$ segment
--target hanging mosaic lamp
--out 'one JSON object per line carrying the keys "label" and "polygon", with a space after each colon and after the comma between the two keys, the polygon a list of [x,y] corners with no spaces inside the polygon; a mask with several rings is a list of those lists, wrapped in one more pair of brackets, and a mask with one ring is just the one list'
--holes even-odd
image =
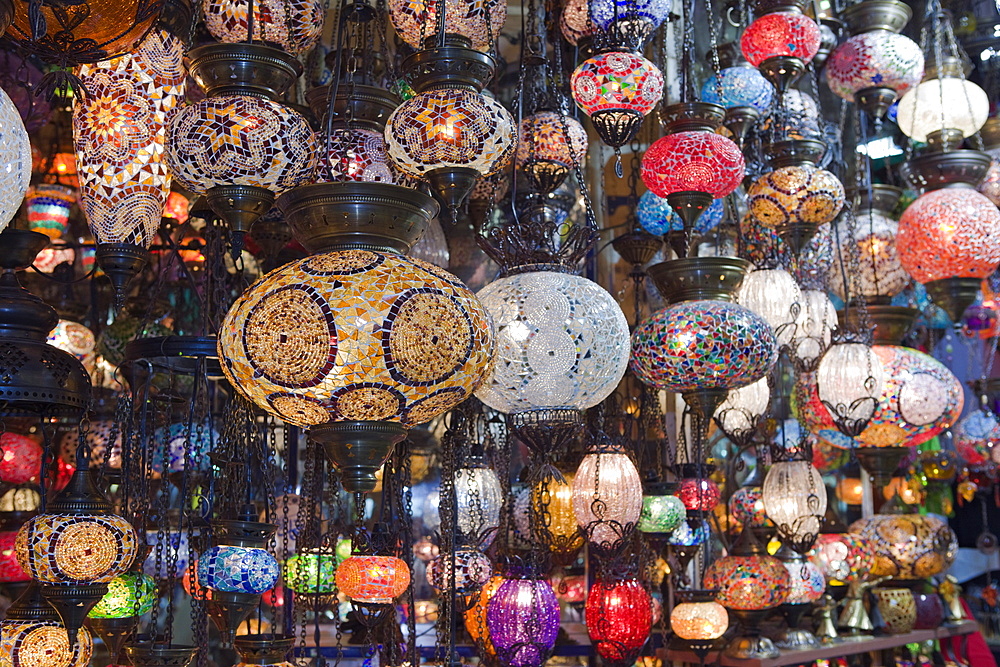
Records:
{"label": "hanging mosaic lamp", "polygon": [[485,621],[500,663],[512,667],[540,667],[550,655],[554,647],[560,624],[560,608],[551,584],[544,578],[536,578],[528,574],[507,579],[490,598]]}
{"label": "hanging mosaic lamp", "polygon": [[734,142],[716,133],[723,119],[725,110],[719,105],[697,102],[670,105],[663,112],[668,134],[652,144],[642,158],[641,176],[646,187],[660,197],[665,198],[683,222],[685,232],[689,235],[701,213],[712,204],[712,200],[732,193],[741,183],[744,176],[745,162],[742,152]]}
{"label": "hanging mosaic lamp", "polygon": [[677,592],[677,603],[670,613],[670,626],[674,635],[672,646],[690,650],[703,659],[715,648],[719,640],[729,628],[729,616],[726,608],[716,601],[718,590],[689,590]]}
{"label": "hanging mosaic lamp", "polygon": [[276,558],[264,548],[276,529],[274,525],[255,521],[257,513],[249,508],[239,519],[219,520],[214,522],[212,528],[214,544],[199,555],[196,566],[198,583],[210,591],[207,602],[209,614],[224,637],[231,643],[239,626],[257,606],[263,593],[273,588],[279,577],[280,569]]}
{"label": "hanging mosaic lamp", "polygon": [[302,66],[293,56],[279,49],[262,44],[241,42],[230,44],[211,43],[192,49],[188,55],[190,75],[206,93],[206,98],[181,109],[171,117],[167,129],[166,163],[170,172],[180,185],[195,194],[205,196],[213,211],[230,225],[232,255],[237,258],[242,250],[244,237],[255,222],[272,208],[276,196],[297,186],[311,183],[317,166],[318,151],[313,131],[305,117],[280,101],[302,72]]}
{"label": "hanging mosaic lamp", "polygon": [[703,583],[707,588],[718,589],[717,601],[741,622],[741,633],[730,641],[725,652],[727,656],[743,659],[764,659],[778,657],[779,653],[770,639],[761,635],[759,624],[768,613],[786,600],[790,591],[790,580],[787,570],[781,562],[766,552],[746,528],[729,555],[713,561],[706,570]]}
{"label": "hanging mosaic lamp", "polygon": [[872,577],[891,577],[904,580],[925,579],[946,570],[956,558],[958,548],[956,535],[948,525],[934,516],[915,514],[877,514],[867,519],[861,519],[850,525],[850,532],[864,539],[876,558],[870,573]]}
{"label": "hanging mosaic lamp", "polygon": [[611,35],[611,39],[617,43],[622,42],[638,46],[650,35],[669,17],[672,7],[672,0],[591,0],[589,4],[590,20],[602,31]]}
{"label": "hanging mosaic lamp", "polygon": [[758,0],[754,6],[757,16],[743,32],[740,43],[742,53],[749,62],[760,70],[764,77],[774,85],[781,97],[801,74],[819,50],[821,39],[820,29],[814,20],[802,13],[805,3],[801,1],[773,0]]}
{"label": "hanging mosaic lamp", "polygon": [[493,574],[493,569],[489,557],[479,550],[460,546],[451,554],[437,556],[427,564],[426,575],[428,583],[441,595],[452,589],[463,596],[469,595],[479,590],[489,581]]}
{"label": "hanging mosaic lamp", "polygon": [[336,582],[340,591],[356,604],[367,605],[389,605],[406,590],[410,582],[410,571],[405,562],[393,556],[371,555],[353,555],[341,563],[337,569]]}
{"label": "hanging mosaic lamp", "polygon": [[394,110],[386,122],[385,137],[390,158],[396,167],[409,176],[426,179],[440,202],[455,217],[458,207],[468,198],[478,179],[499,173],[509,162],[517,146],[517,125],[510,113],[499,102],[481,92],[493,76],[497,64],[491,56],[470,47],[470,39],[457,34],[448,34],[443,45],[424,49],[408,57],[402,65],[416,94]]}
{"label": "hanging mosaic lamp", "polygon": [[896,116],[896,123],[902,132],[915,141],[933,143],[948,139],[948,135],[972,136],[984,125],[989,114],[990,105],[986,92],[973,82],[966,80],[961,60],[956,56],[944,54],[941,63],[936,62],[936,58],[928,58],[924,77],[922,82],[909,90],[899,101]]}
{"label": "hanging mosaic lamp", "polygon": [[909,276],[900,261],[895,241],[899,224],[889,216],[902,194],[902,189],[883,184],[872,184],[870,195],[867,188],[863,187],[849,194],[847,198],[856,202],[853,225],[846,216],[841,216],[834,225],[835,230],[833,235],[835,256],[847,267],[852,255],[858,258],[860,266],[846,280],[842,271],[834,269],[831,278],[831,289],[841,300],[857,296],[856,292],[864,296],[867,305],[888,305],[892,298],[901,292],[909,282]]}
{"label": "hanging mosaic lamp", "polygon": [[908,37],[899,34],[912,15],[912,10],[900,0],[866,0],[846,8],[838,17],[847,24],[851,36],[832,52],[826,66],[827,83],[832,91],[845,100],[852,101],[874,118],[881,119],[896,100],[921,81],[924,73],[924,57],[919,45]]}
{"label": "hanging mosaic lamp", "polygon": [[636,466],[625,451],[608,443],[593,445],[580,463],[571,485],[573,510],[578,524],[590,543],[591,548],[600,553],[609,554],[616,552],[625,542],[638,522],[643,505],[641,480]]}
{"label": "hanging mosaic lamp", "polygon": [[126,571],[136,557],[138,549],[138,535],[129,522],[114,513],[112,505],[97,487],[95,473],[82,458],[78,456],[76,469],[67,487],[47,505],[44,512],[27,521],[20,529],[15,544],[19,563],[41,586],[41,592],[63,620],[71,645],[75,645],[87,614],[108,593],[110,581]]}
{"label": "hanging mosaic lamp", "polygon": [[742,148],[747,133],[757,120],[770,109],[775,92],[772,84],[760,74],[760,70],[752,66],[743,59],[738,47],[735,43],[728,43],[719,46],[716,50],[719,58],[720,72],[709,77],[702,86],[700,93],[701,101],[719,105],[726,109],[726,115],[723,124],[732,134],[734,141]]}
{"label": "hanging mosaic lamp", "polygon": [[[445,41],[456,38],[467,41],[476,51],[489,52],[499,36],[507,17],[507,0],[474,0],[470,2],[459,0],[444,0],[443,4]],[[389,0],[388,5],[390,19],[399,36],[410,46],[417,50],[426,49],[437,41],[439,0]]]}
{"label": "hanging mosaic lamp", "polygon": [[580,52],[588,55],[592,52],[590,48],[594,37],[601,32],[593,22],[590,15],[590,0],[568,0],[563,5],[559,19],[559,26],[562,36],[570,45],[580,47]]}
{"label": "hanging mosaic lamp", "polygon": [[133,569],[112,579],[108,585],[108,592],[87,614],[86,627],[103,641],[111,656],[113,663],[116,663],[126,640],[134,634],[139,623],[139,617],[149,612],[158,600],[156,582],[151,576]]}
{"label": "hanging mosaic lamp", "polygon": [[[306,53],[318,44],[323,30],[324,6],[319,0],[253,0],[253,39],[279,46],[284,51],[296,56]],[[206,27],[213,38],[223,43],[240,43],[248,40],[249,3],[245,0],[202,0],[202,9]]]}
{"label": "hanging mosaic lamp", "polygon": [[875,564],[875,555],[865,539],[852,532],[846,533],[833,533],[821,534],[817,539],[813,549],[809,555],[810,560],[816,565],[828,582],[835,582],[844,585],[867,578]]}
{"label": "hanging mosaic lamp", "polygon": [[81,628],[76,641],[70,642],[59,615],[42,595],[38,583],[32,583],[26,590],[7,610],[4,619],[0,623],[0,661],[13,667],[35,665],[49,667],[86,667],[90,665],[93,652],[93,640],[86,628]]}
{"label": "hanging mosaic lamp", "polygon": [[580,122],[574,118],[551,111],[541,111],[522,119],[516,156],[516,164],[519,171],[527,176],[533,188],[543,194],[551,193],[562,184],[570,172],[582,167],[587,153],[588,142],[586,132]]}
{"label": "hanging mosaic lamp", "polygon": [[[639,198],[636,210],[636,216],[643,229],[650,234],[657,236],[664,236],[669,240],[673,240],[675,233],[684,232],[684,222],[677,214],[667,199],[660,197],[648,189]],[[714,199],[712,203],[699,215],[692,230],[695,234],[704,236],[716,228],[723,221],[726,212],[725,199]]]}
{"label": "hanging mosaic lamp", "polygon": [[652,600],[649,593],[640,581],[632,577],[620,580],[606,581],[599,579],[589,588],[585,610],[585,617],[588,635],[597,653],[605,663],[613,665],[633,664],[648,639],[652,625]]}
{"label": "hanging mosaic lamp", "polygon": [[327,547],[300,549],[285,561],[282,578],[283,584],[297,595],[306,601],[310,609],[322,609],[328,607],[336,598],[335,574],[337,565],[342,560],[336,552],[331,552]]}
{"label": "hanging mosaic lamp", "polygon": [[780,607],[785,617],[788,628],[784,635],[775,644],[780,649],[799,650],[809,648],[818,648],[820,643],[813,633],[800,627],[800,622],[804,614],[812,609],[813,603],[820,599],[826,591],[826,582],[823,575],[815,565],[801,554],[784,545],[774,556],[781,561],[788,573],[789,581],[789,594]]}
{"label": "hanging mosaic lamp", "polygon": [[31,150],[28,135],[17,109],[6,92],[0,89],[0,176],[0,227],[0,231],[6,228],[16,214],[29,187],[32,165]]}
{"label": "hanging mosaic lamp", "polygon": [[770,164],[773,170],[759,177],[747,190],[748,209],[756,222],[774,230],[796,255],[800,254],[822,225],[830,223],[840,212],[844,204],[845,196],[843,185],[832,173],[817,166],[827,149],[820,141],[794,139],[771,143],[767,148]]}
{"label": "hanging mosaic lamp", "polygon": [[[768,543],[777,531],[773,521],[768,517],[763,500],[763,490],[761,486],[760,474],[756,469],[753,476],[757,479],[745,481],[743,486],[736,490],[730,498],[728,504],[729,511],[732,516],[743,528],[753,531],[761,543]],[[761,467],[759,463],[757,469]]]}
{"label": "hanging mosaic lamp", "polygon": [[71,188],[57,184],[39,183],[28,188],[25,199],[29,229],[44,234],[54,240],[59,239],[65,234],[69,227],[69,218],[71,209],[77,200],[76,192]]}
{"label": "hanging mosaic lamp", "polygon": [[573,73],[570,84],[573,97],[577,104],[591,120],[598,134],[606,144],[617,149],[629,142],[636,135],[644,117],[650,113],[663,96],[664,78],[654,64],[639,54],[617,51],[600,53],[582,62]]}
{"label": "hanging mosaic lamp", "polygon": [[42,460],[42,448],[36,440],[20,434],[9,432],[5,432],[0,435],[0,449],[2,453],[0,460],[0,481],[13,485],[20,485],[28,483],[33,480],[37,482]]}
{"label": "hanging mosaic lamp", "polygon": [[550,552],[555,561],[562,562],[571,560],[585,543],[585,536],[580,532],[573,505],[572,483],[575,476],[568,474],[562,479],[546,477],[536,482],[526,496],[523,533],[529,541],[536,540],[542,543]]}

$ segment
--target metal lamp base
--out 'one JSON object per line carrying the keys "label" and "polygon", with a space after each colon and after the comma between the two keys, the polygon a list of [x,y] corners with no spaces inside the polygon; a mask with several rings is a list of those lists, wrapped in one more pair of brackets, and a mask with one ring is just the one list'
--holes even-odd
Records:
{"label": "metal lamp base", "polygon": [[347,421],[343,422],[332,422],[311,427],[308,432],[311,437],[322,443],[332,464],[341,472],[344,489],[352,493],[365,493],[373,491],[377,485],[376,473],[390,455],[394,447],[406,437],[407,429],[398,422],[374,421]]}

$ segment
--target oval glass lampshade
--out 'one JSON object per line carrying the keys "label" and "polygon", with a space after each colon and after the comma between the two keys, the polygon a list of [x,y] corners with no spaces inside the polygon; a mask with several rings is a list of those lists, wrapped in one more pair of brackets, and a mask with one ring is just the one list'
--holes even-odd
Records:
{"label": "oval glass lampshade", "polygon": [[648,533],[670,533],[678,527],[686,516],[686,508],[681,500],[673,495],[644,495],[638,527],[640,531]]}
{"label": "oval glass lampshade", "polygon": [[508,580],[503,583],[489,601],[487,612],[487,627],[498,657],[502,663],[511,667],[540,667],[548,657],[555,643],[560,623],[559,603],[549,582],[544,579],[517,578]]}
{"label": "oval glass lampshade", "polygon": [[761,610],[776,607],[787,599],[790,587],[789,575],[782,562],[771,556],[764,554],[748,556],[725,556],[709,564],[704,577],[704,584],[706,588],[719,590],[717,597],[718,602],[728,609],[743,610]]}
{"label": "oval glass lampshade", "polygon": [[326,550],[316,549],[304,549],[285,560],[283,576],[283,584],[296,593],[318,595],[331,594],[336,591],[335,580],[335,574],[338,561],[337,555]]}
{"label": "oval glass lampshade", "polygon": [[410,572],[405,562],[398,558],[389,556],[351,556],[342,562],[336,571],[336,582],[339,589],[353,601],[370,604],[389,604],[406,590],[410,581]]}
{"label": "oval glass lampshade", "polygon": [[637,653],[647,641],[652,624],[652,599],[644,587],[637,579],[625,579],[621,581],[596,581],[588,592],[585,613],[586,624],[589,637],[602,659],[618,663],[635,659]]}
{"label": "oval glass lampshade", "polygon": [[458,536],[485,549],[493,542],[500,524],[500,516],[503,505],[502,487],[496,473],[485,464],[481,466],[460,468],[455,473],[454,487],[458,529]]}
{"label": "oval glass lampshade", "polygon": [[[320,0],[254,0],[254,39],[279,45],[284,51],[297,55],[307,52],[317,45],[323,30],[324,6]],[[203,0],[203,12],[206,27],[215,39],[224,43],[245,42],[248,38],[248,2],[244,0]]]}
{"label": "oval glass lampshade", "polygon": [[662,97],[664,81],[659,69],[651,62],[640,55],[626,52],[614,51],[600,54],[586,60],[577,67],[571,78],[571,90],[576,103],[588,116],[607,111],[628,111],[644,116],[652,110]]}
{"label": "oval glass lampshade", "polygon": [[732,193],[741,183],[746,169],[744,157],[738,146],[730,139],[709,131],[686,131],[673,133],[659,139],[650,146],[642,160],[641,177],[647,188],[662,198],[674,193],[694,191],[710,194],[717,199]]}
{"label": "oval glass lampshade", "polygon": [[279,577],[280,568],[274,556],[264,549],[258,548],[227,545],[212,546],[199,556],[197,566],[198,581],[201,585],[213,590],[238,593],[261,594],[274,587]]}
{"label": "oval glass lampshade", "polygon": [[781,167],[758,178],[747,191],[749,211],[759,223],[773,229],[785,224],[802,222],[806,223],[823,224],[831,222],[842,209],[845,196],[843,184],[830,172],[809,164]]}
{"label": "oval glass lampshade", "polygon": [[487,625],[487,613],[489,602],[506,580],[503,576],[494,575],[474,594],[465,599],[472,604],[464,615],[464,622],[466,630],[474,642],[486,655],[495,656],[496,651],[492,643]]}
{"label": "oval glass lampshade", "polygon": [[54,240],[61,238],[69,228],[69,218],[72,207],[77,201],[77,194],[75,190],[66,186],[56,184],[40,183],[29,187],[25,196],[25,203],[30,230],[45,234]]}
{"label": "oval glass lampshade", "polygon": [[218,340],[223,370],[231,383],[261,408],[291,423],[305,427],[338,420],[396,421],[408,426],[426,422],[467,398],[488,377],[493,362],[494,336],[488,313],[475,296],[455,277],[432,265],[402,256],[363,250],[347,250],[312,256],[286,265],[266,275],[240,296],[226,315]]}
{"label": "oval glass lampshade", "polygon": [[530,511],[535,516],[529,517],[526,512],[523,518],[524,526],[522,533],[528,537],[529,541],[540,541],[553,553],[561,555],[573,554],[584,544],[584,537],[579,528],[574,511],[572,486],[574,475],[567,474],[564,481],[548,478],[537,481],[532,487],[530,493]]}
{"label": "oval glass lampshade", "polygon": [[819,49],[821,38],[819,27],[815,21],[800,12],[778,11],[761,15],[748,26],[741,36],[740,45],[743,55],[754,67],[758,66],[765,60],[772,57],[796,57],[807,63],[811,61]]}
{"label": "oval glass lampshade", "polygon": [[896,515],[878,514],[868,519],[861,519],[851,525],[850,531],[864,538],[876,557],[871,572],[871,577],[888,576],[900,579],[924,579],[944,571],[954,560],[957,553],[957,539],[954,532],[943,522],[934,516],[914,514]]}
{"label": "oval glass lampshade", "polygon": [[155,579],[143,573],[129,571],[116,577],[110,581],[108,591],[95,607],[88,613],[88,617],[106,619],[140,616],[150,611],[157,600],[157,591]]}
{"label": "oval glass lampshade", "polygon": [[806,364],[810,364],[818,360],[831,342],[832,333],[837,327],[839,322],[836,309],[824,290],[810,289],[801,291],[801,306],[795,324],[795,331],[791,346],[792,353],[800,361]]}
{"label": "oval glass lampshade", "polygon": [[70,646],[65,626],[58,620],[20,620],[6,619],[0,622],[0,661],[5,665],[21,667],[89,667],[93,653],[93,641],[89,630],[85,626],[79,629],[75,645]]}
{"label": "oval glass lampshade", "polygon": [[637,468],[629,456],[622,451],[589,452],[581,462],[571,485],[573,510],[578,524],[593,546],[606,551],[612,550],[621,544],[631,533],[638,521],[642,508],[642,484]]}
{"label": "oval glass lampshade", "polygon": [[896,249],[903,268],[920,284],[951,277],[987,277],[1000,263],[1000,211],[987,197],[970,188],[946,188],[925,193],[912,202],[900,218],[896,240]]}
{"label": "oval glass lampshade", "polygon": [[701,89],[701,101],[717,104],[725,108],[750,107],[759,112],[764,112],[770,108],[775,92],[773,85],[764,78],[758,69],[746,65],[723,68],[719,76],[713,75],[706,80]]}
{"label": "oval glass lampshade", "polygon": [[840,343],[831,346],[822,357],[817,372],[817,384],[819,399],[825,404],[831,406],[840,416],[853,421],[870,419],[874,411],[885,384],[885,373],[882,362],[872,349],[861,343]]}
{"label": "oval glass lampshade", "polygon": [[477,294],[497,326],[498,362],[492,378],[475,393],[488,406],[503,413],[542,408],[586,409],[598,404],[614,390],[626,371],[629,357],[628,324],[615,298],[596,283],[576,275],[547,271],[532,271],[505,276],[487,285]]}
{"label": "oval glass lampshade", "polygon": [[11,432],[3,432],[0,436],[0,448],[2,452],[0,459],[0,480],[8,484],[17,485],[25,484],[32,480],[37,480],[41,471],[42,449],[38,442],[26,436]]}
{"label": "oval glass lampshade", "polygon": [[711,511],[721,501],[721,490],[715,482],[708,478],[696,478],[692,477],[681,480],[677,495],[688,511]]}
{"label": "oval glass lampshade", "polygon": [[785,92],[783,100],[783,105],[779,108],[772,104],[772,110],[760,120],[758,125],[761,130],[775,133],[775,136],[782,136],[789,139],[816,139],[821,140],[825,137],[820,124],[819,105],[812,96],[793,88]]}
{"label": "oval glass lampshade", "polygon": [[915,141],[926,142],[928,134],[945,129],[959,130],[965,137],[973,136],[984,125],[989,113],[990,104],[985,91],[973,82],[957,77],[944,77],[924,81],[911,89],[898,101],[896,123],[901,131]]}
{"label": "oval glass lampshade", "polygon": [[834,249],[844,266],[848,266],[851,257],[857,257],[859,261],[858,269],[851,272],[845,289],[844,273],[835,266],[831,273],[831,288],[842,300],[848,292],[853,296],[859,291],[866,297],[893,296],[900,293],[909,284],[909,277],[900,260],[896,245],[898,223],[879,211],[860,211],[857,217],[852,235],[846,216],[841,218],[835,223],[835,231],[833,235]]}
{"label": "oval glass lampshade", "polygon": [[854,102],[856,93],[869,88],[879,87],[892,89],[900,97],[920,82],[924,74],[924,57],[919,45],[907,36],[885,30],[874,30],[849,37],[830,54],[825,67],[828,85],[833,92],[844,99]]}
{"label": "oval glass lampshade", "polygon": [[819,472],[810,461],[778,461],[773,464],[766,477],[762,489],[762,495],[765,511],[782,536],[798,545],[816,538],[827,509],[827,499],[826,488]]}
{"label": "oval glass lampshade", "polygon": [[729,619],[727,609],[714,600],[706,602],[681,602],[672,609],[670,615],[670,626],[675,635],[685,640],[692,641],[716,640],[725,633],[729,626]]}
{"label": "oval glass lampshade", "polygon": [[991,412],[981,409],[971,411],[959,420],[953,429],[953,443],[956,452],[967,465],[974,466],[981,465],[992,459],[993,453],[1000,441],[1000,420]]}
{"label": "oval glass lampshade", "polygon": [[725,399],[718,407],[715,412],[715,420],[725,434],[742,434],[751,433],[760,419],[767,411],[770,401],[770,389],[768,379],[765,377],[750,384],[730,391]]}
{"label": "oval glass lampshade", "polygon": [[[459,548],[452,554],[440,555],[428,563],[426,573],[428,583],[439,593],[450,591],[453,587],[460,595],[466,595],[478,590],[491,578],[493,571],[490,559],[479,550]],[[454,575],[452,564],[454,556]]]}

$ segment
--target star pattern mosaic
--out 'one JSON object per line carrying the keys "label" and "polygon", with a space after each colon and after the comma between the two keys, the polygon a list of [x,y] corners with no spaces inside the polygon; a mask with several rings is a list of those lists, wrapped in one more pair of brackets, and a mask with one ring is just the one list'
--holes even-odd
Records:
{"label": "star pattern mosaic", "polygon": [[582,165],[587,153],[588,141],[586,132],[580,122],[569,116],[563,116],[555,112],[543,111],[524,118],[521,123],[516,159],[518,166],[522,166],[530,161],[545,161],[554,162],[571,169],[578,165]]}
{"label": "star pattern mosaic", "polygon": [[[482,51],[488,51],[505,23],[507,15],[507,0],[445,0],[445,34],[460,35],[471,40],[473,48]],[[388,8],[393,26],[406,43],[417,50],[423,48],[425,39],[436,35],[438,0],[388,0]]]}
{"label": "star pattern mosaic", "polygon": [[[254,0],[254,39],[277,44],[284,50],[294,55],[306,53],[318,44],[324,26],[324,4],[319,0]],[[215,39],[224,43],[246,42],[248,33],[248,0],[203,0],[202,4],[206,27]]]}

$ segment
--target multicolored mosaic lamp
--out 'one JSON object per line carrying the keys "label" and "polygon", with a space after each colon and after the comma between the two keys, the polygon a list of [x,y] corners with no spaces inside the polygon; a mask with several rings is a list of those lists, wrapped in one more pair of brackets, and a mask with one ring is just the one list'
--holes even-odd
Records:
{"label": "multicolored mosaic lamp", "polygon": [[828,582],[846,585],[867,578],[875,564],[875,555],[865,539],[853,532],[821,534],[817,539],[809,558],[819,569]]}
{"label": "multicolored mosaic lamp", "polygon": [[814,563],[808,560],[801,554],[784,545],[775,555],[787,570],[789,578],[789,593],[780,608],[785,617],[788,628],[782,638],[775,643],[778,648],[793,649],[817,648],[821,645],[813,633],[800,627],[800,622],[805,612],[811,609],[813,603],[821,598],[826,591],[826,582],[823,575]]}
{"label": "multicolored mosaic lamp", "polygon": [[655,534],[668,534],[675,530],[684,520],[686,516],[686,508],[683,502],[677,496],[672,494],[673,487],[662,484],[650,484],[645,486],[639,522],[637,528],[644,533]]}
{"label": "multicolored mosaic lamp", "polygon": [[202,4],[205,26],[214,39],[224,43],[238,43],[256,40],[277,45],[286,52],[297,56],[311,50],[319,41],[323,30],[324,6],[320,0],[256,0],[252,1],[253,13],[253,35],[249,31],[249,9],[247,0],[203,0]]}
{"label": "multicolored mosaic lamp", "polygon": [[32,582],[27,589],[9,608],[0,624],[0,661],[7,665],[18,666],[35,665],[49,667],[86,667],[91,664],[93,642],[90,634],[86,628],[80,628],[76,640],[71,642],[58,614],[42,595],[38,584]]}
{"label": "multicolored mosaic lamp", "polygon": [[758,16],[743,32],[740,43],[743,56],[765,76],[776,87],[780,97],[804,71],[806,66],[818,52],[821,40],[819,26],[801,11],[805,3],[800,1],[784,2],[772,2],[768,0],[758,0],[755,6]]}
{"label": "multicolored mosaic lamp", "polygon": [[571,78],[572,94],[578,106],[588,115],[602,140],[607,144],[617,149],[627,143],[635,136],[645,116],[649,114],[662,97],[664,83],[662,75],[653,63],[638,54],[618,51],[613,51],[600,54],[586,60],[577,67]]}
{"label": "multicolored mosaic lamp", "polygon": [[[651,191],[647,191],[640,196],[636,211],[636,215],[641,226],[650,234],[672,238],[671,232],[684,232],[684,222],[677,214],[667,199],[660,197]],[[695,234],[704,235],[716,228],[722,221],[725,215],[725,199],[715,199],[698,217],[692,230]]]}
{"label": "multicolored mosaic lamp", "polygon": [[669,16],[672,6],[671,0],[590,0],[589,9],[592,21],[599,29],[616,37],[630,39],[630,43],[639,43],[659,27]]}
{"label": "multicolored mosaic lamp", "polygon": [[546,579],[525,576],[507,579],[490,598],[486,615],[486,623],[492,643],[501,662],[512,667],[540,667],[550,655],[554,647],[560,624],[560,610],[558,601],[551,585]]}
{"label": "multicolored mosaic lamp", "polygon": [[900,0],[866,0],[846,8],[839,17],[847,24],[852,36],[837,47],[830,56],[826,65],[827,82],[831,90],[842,98],[856,103],[874,118],[882,118],[898,97],[903,95],[923,78],[924,58],[919,45],[908,37],[899,34],[912,15],[912,10]]}
{"label": "multicolored mosaic lamp", "polygon": [[857,520],[850,528],[850,532],[858,535],[865,540],[875,556],[875,562],[871,570],[871,576],[876,577],[886,576],[901,579],[925,579],[946,570],[957,556],[957,538],[947,524],[934,516],[915,514],[876,514],[870,518]]}
{"label": "multicolored mosaic lamp", "polygon": [[726,118],[723,124],[732,134],[732,138],[741,148],[749,130],[760,117],[770,109],[775,92],[772,84],[762,76],[759,70],[748,63],[742,58],[737,44],[731,42],[719,46],[712,52],[718,55],[720,70],[718,74],[710,76],[703,85],[700,92],[701,101],[720,105],[726,109]]}
{"label": "multicolored mosaic lamp", "polygon": [[453,554],[440,555],[430,561],[427,565],[426,575],[428,583],[440,594],[453,589],[463,596],[472,594],[479,590],[489,581],[493,574],[493,568],[489,557],[477,549],[458,547]]}
{"label": "multicolored mosaic lamp", "polygon": [[284,562],[283,583],[297,595],[309,601],[309,607],[314,609],[327,607],[335,599],[336,593],[335,577],[336,569],[341,559],[327,548],[302,548]]}
{"label": "multicolored mosaic lamp", "polygon": [[[507,0],[475,0],[468,2],[461,0],[444,0],[444,39],[457,37],[468,41],[474,49],[484,52],[489,51],[503,28],[507,15]],[[390,19],[398,34],[408,45],[418,50],[427,48],[428,40],[432,42],[438,38],[437,29],[439,18],[437,13],[441,0],[389,0],[388,5]]]}
{"label": "multicolored mosaic lamp", "polygon": [[71,209],[77,200],[77,193],[71,188],[57,184],[39,183],[28,188],[25,198],[29,229],[44,234],[53,240],[61,238],[69,228],[69,217]]}
{"label": "multicolored mosaic lamp", "polygon": [[526,175],[535,189],[544,194],[553,192],[573,170],[583,167],[588,145],[586,131],[577,119],[550,111],[541,111],[522,119],[516,156],[517,169]]}

